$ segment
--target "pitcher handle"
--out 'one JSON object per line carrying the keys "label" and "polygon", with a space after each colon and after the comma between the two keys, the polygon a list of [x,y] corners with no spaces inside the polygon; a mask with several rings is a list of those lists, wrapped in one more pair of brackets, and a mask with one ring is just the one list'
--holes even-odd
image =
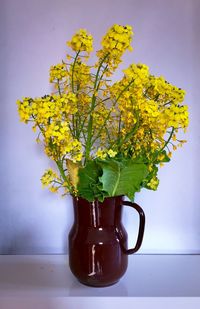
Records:
{"label": "pitcher handle", "polygon": [[122,205],[129,206],[133,208],[138,212],[139,216],[139,230],[137,239],[135,247],[131,249],[124,249],[125,254],[129,255],[134,253],[138,251],[141,246],[143,239],[145,224],[145,216],[144,212],[140,206],[135,203],[133,203],[128,201],[124,201],[123,200]]}

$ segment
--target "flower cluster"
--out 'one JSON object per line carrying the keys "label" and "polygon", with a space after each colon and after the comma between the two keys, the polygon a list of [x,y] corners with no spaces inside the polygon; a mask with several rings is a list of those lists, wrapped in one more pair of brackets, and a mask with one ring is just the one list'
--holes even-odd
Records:
{"label": "flower cluster", "polygon": [[128,25],[124,26],[118,25],[116,24],[111,27],[103,38],[102,41],[102,49],[96,52],[101,62],[104,58],[104,62],[109,65],[108,66],[111,71],[115,70],[118,66],[121,61],[121,58],[124,53],[127,49],[132,50],[131,43],[132,38],[133,34],[131,26]]}
{"label": "flower cluster", "polygon": [[47,169],[41,178],[41,180],[43,187],[49,187],[49,190],[52,192],[57,192],[59,187],[59,184],[61,184],[60,179],[56,173],[51,169]]}
{"label": "flower cluster", "polygon": [[84,51],[88,53],[90,53],[93,49],[93,37],[87,33],[88,32],[84,29],[80,29],[72,38],[71,41],[68,41],[67,44],[70,47],[76,52]]}
{"label": "flower cluster", "polygon": [[52,84],[52,82],[57,82],[58,80],[62,80],[62,79],[67,77],[68,73],[66,69],[66,65],[63,63],[59,64],[58,64],[50,67],[50,76],[49,80]]}
{"label": "flower cluster", "polygon": [[[87,56],[92,50],[93,37],[86,30],[80,29],[67,44],[76,55],[67,55],[68,63],[63,62],[50,67],[50,82],[54,83],[56,91],[50,95],[34,98],[26,97],[17,101],[20,120],[25,123],[32,123],[33,130],[38,132],[37,141],[43,142],[45,153],[56,162],[59,173],[59,176],[51,170],[46,171],[41,180],[43,184],[49,187],[51,191],[55,192],[61,187],[73,194],[87,198],[96,198],[101,199],[114,193],[109,187],[115,177],[119,180],[122,177],[130,177],[126,184],[136,181],[133,185],[133,193],[144,187],[149,189],[156,190],[159,183],[157,176],[158,168],[171,159],[173,151],[184,144],[186,140],[179,139],[178,134],[180,130],[186,131],[188,124],[188,108],[183,103],[185,95],[185,91],[173,85],[160,76],[154,76],[147,65],[134,63],[124,70],[124,76],[118,81],[113,84],[109,78],[118,66],[125,51],[132,50],[131,44],[133,33],[131,26],[113,25],[102,39],[102,47],[97,53],[98,60],[93,67],[86,64]],[[123,181],[119,181],[115,185],[115,193],[133,196],[129,189],[117,187]],[[112,179],[108,180],[105,175],[112,175]],[[132,169],[134,174],[132,179],[131,173]],[[88,195],[91,190],[93,194]]]}
{"label": "flower cluster", "polygon": [[169,133],[172,137],[176,130],[183,128],[184,130],[188,125],[188,113],[187,106],[181,106],[180,104],[184,97],[185,92],[170,84],[162,78],[150,75],[148,66],[141,64],[132,64],[128,69],[124,70],[125,74],[121,81],[114,83],[110,89],[111,96],[113,100],[118,101],[119,111],[118,117],[120,124],[119,130],[118,132],[122,140],[122,146],[125,151],[132,154],[133,157],[145,156],[147,160],[152,160],[157,152],[165,146],[170,146],[166,143],[165,138],[169,128]]}
{"label": "flower cluster", "polygon": [[78,141],[72,133],[70,129],[70,123],[73,116],[78,110],[77,104],[78,104],[76,95],[70,91],[69,93],[60,95],[55,94],[50,96],[45,96],[41,98],[25,98],[21,101],[19,100],[17,101],[20,118],[25,123],[29,122],[33,122],[33,130],[39,129],[44,141],[45,149],[46,154],[54,160],[57,161],[61,156],[65,155],[71,156],[73,161],[80,161],[82,157],[82,147],[80,141]]}

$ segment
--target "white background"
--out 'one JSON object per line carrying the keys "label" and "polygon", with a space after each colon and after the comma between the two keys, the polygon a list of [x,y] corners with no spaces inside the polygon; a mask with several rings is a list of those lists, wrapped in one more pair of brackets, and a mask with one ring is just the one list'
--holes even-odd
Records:
{"label": "white background", "polygon": [[[199,25],[200,0],[116,0],[86,1],[76,0],[4,0],[0,0],[1,39],[0,44],[1,59],[0,124],[0,169],[1,173],[0,188],[0,254],[25,253],[67,253],[67,236],[73,220],[71,198],[61,198],[41,188],[40,178],[46,168],[52,165],[35,142],[35,135],[29,127],[19,122],[15,101],[25,96],[40,96],[50,92],[51,88],[48,82],[48,72],[50,65],[60,62],[65,56],[67,48],[65,42],[80,28],[85,28],[92,33],[95,39],[95,47],[99,48],[100,38],[113,23],[133,25],[135,34],[133,42],[134,52],[125,54],[122,69],[134,62],[143,62],[150,66],[152,74],[164,75],[166,79],[187,91],[186,102],[189,106],[190,116],[190,126],[186,136],[188,143],[174,154],[171,162],[160,170],[160,185],[157,192],[143,190],[136,196],[136,202],[141,205],[146,214],[146,228],[144,240],[140,253],[200,253],[200,195],[199,185],[200,175],[199,153],[200,149],[199,122]],[[124,223],[129,233],[130,245],[133,245],[137,227],[137,214],[127,209],[124,213]],[[119,70],[115,78],[122,75]]]}

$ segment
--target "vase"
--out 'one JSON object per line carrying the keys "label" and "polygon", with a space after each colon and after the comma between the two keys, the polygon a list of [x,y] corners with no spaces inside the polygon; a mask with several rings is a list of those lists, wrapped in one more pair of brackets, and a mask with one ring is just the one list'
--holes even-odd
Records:
{"label": "vase", "polygon": [[[137,252],[141,245],[143,238],[145,223],[145,215],[141,207],[135,203],[124,201],[123,196],[119,196],[115,197],[105,198],[102,203],[96,200],[93,203],[79,197],[73,197],[74,219],[74,223],[69,234],[69,265],[72,272],[77,279],[83,284],[96,287],[102,287],[112,285],[118,282],[126,271],[128,263],[128,255]],[[127,233],[122,223],[122,212],[123,206],[129,206],[135,209],[139,215],[139,229],[136,244],[134,248],[130,249],[127,248]]]}

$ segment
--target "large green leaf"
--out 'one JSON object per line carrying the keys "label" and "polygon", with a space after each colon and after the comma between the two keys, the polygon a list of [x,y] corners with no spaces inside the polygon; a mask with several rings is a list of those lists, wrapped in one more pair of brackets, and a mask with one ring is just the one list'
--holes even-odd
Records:
{"label": "large green leaf", "polygon": [[135,192],[140,191],[141,184],[144,179],[148,173],[146,165],[143,163],[137,163],[130,159],[125,160],[121,162],[113,159],[99,161],[100,166],[101,166],[103,171],[103,175],[98,179],[102,182],[104,191],[108,192],[109,196],[125,195],[129,198],[133,200]]}
{"label": "large green leaf", "polygon": [[104,199],[103,198],[102,185],[99,180],[99,178],[102,174],[102,170],[100,166],[94,161],[89,161],[84,168],[80,168],[78,173],[79,181],[77,187],[79,196],[86,199],[86,200],[91,201],[95,200],[96,197],[100,200]]}

